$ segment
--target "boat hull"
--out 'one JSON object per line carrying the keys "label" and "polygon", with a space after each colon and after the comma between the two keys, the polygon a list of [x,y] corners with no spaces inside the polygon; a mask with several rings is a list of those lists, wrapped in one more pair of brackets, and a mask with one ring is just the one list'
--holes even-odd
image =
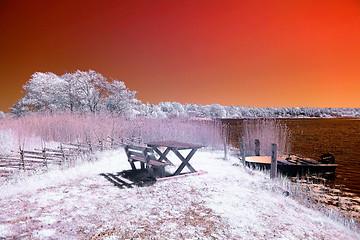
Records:
{"label": "boat hull", "polygon": [[[312,175],[334,175],[336,170],[337,164],[320,164],[312,162],[304,163],[305,162],[298,163],[294,163],[285,161],[285,158],[279,158],[277,166],[277,172],[284,175],[293,177],[297,176]],[[270,170],[271,166],[271,157],[263,156],[261,157],[246,157],[245,163],[248,167],[255,168],[262,170]]]}

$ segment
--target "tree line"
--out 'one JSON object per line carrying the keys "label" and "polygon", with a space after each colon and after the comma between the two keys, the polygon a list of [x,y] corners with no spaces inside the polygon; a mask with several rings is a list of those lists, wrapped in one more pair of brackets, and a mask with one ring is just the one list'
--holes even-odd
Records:
{"label": "tree line", "polygon": [[50,72],[45,73],[39,72],[34,73],[28,82],[23,86],[24,94],[22,98],[10,109],[12,114],[21,115],[31,112],[48,111],[70,111],[93,112],[104,110],[125,115],[129,115],[134,108],[141,102],[135,98],[136,91],[131,91],[125,86],[124,82],[113,79],[109,81],[101,74],[92,70],[86,71],[77,70],[76,72],[64,74],[60,76]]}
{"label": "tree line", "polygon": [[[249,118],[253,117],[270,118],[274,117],[278,118],[311,117],[360,117],[360,108],[322,108],[300,107],[267,107],[263,108],[236,106],[224,106],[217,104],[208,105],[186,104],[181,104],[177,102],[161,102],[156,105],[148,103],[144,104],[135,97],[137,91],[131,91],[126,87],[124,82],[113,79],[108,80],[103,75],[92,70],[84,71],[77,70],[76,72],[70,73],[66,73],[60,76],[50,72],[43,73],[39,72],[34,73],[29,80],[23,87],[23,96],[10,109],[13,115],[20,116],[35,112],[77,111],[78,112],[100,112],[105,111],[128,117],[143,116],[158,118],[189,117],[218,119],[219,118]],[[5,114],[0,111],[0,117],[4,117]]]}

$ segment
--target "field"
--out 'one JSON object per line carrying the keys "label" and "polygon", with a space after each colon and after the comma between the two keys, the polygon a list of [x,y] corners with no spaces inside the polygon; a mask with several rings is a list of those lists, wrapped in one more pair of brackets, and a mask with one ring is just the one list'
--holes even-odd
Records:
{"label": "field", "polygon": [[[290,190],[290,195],[286,197],[280,187],[289,189],[289,181],[285,179],[270,180],[267,174],[259,172],[251,174],[240,164],[236,152],[230,152],[224,160],[224,152],[220,150],[222,143],[222,128],[215,124],[201,121],[193,122],[175,119],[163,121],[163,126],[158,122],[152,126],[143,120],[143,124],[167,137],[174,136],[175,140],[202,143],[208,146],[195,154],[191,161],[192,166],[197,170],[204,170],[208,174],[158,182],[153,185],[143,187],[133,186],[116,186],[103,175],[110,174],[115,175],[130,168],[123,148],[94,152],[91,158],[80,157],[73,166],[52,166],[42,173],[21,172],[1,182],[0,199],[0,238],[11,239],[360,239],[355,223],[333,212],[303,203],[304,197],[296,191]],[[54,148],[57,141],[73,141],[72,137],[90,139],[90,134],[79,134],[93,132],[97,125],[93,118],[88,124],[85,120],[74,128],[81,129],[76,136],[69,129],[64,136],[69,138],[60,139],[61,131],[55,131],[57,125],[62,126],[61,122],[52,125],[49,119],[43,122],[39,119],[33,122],[19,119],[3,123],[2,127],[7,127],[7,134],[2,135],[7,139],[16,136],[21,140],[6,141],[17,148],[17,142],[26,143],[22,146],[30,148],[38,144],[51,144]],[[149,131],[145,134],[142,128],[131,127],[130,124],[127,129],[132,129],[131,133],[139,131],[145,142],[155,135]],[[105,120],[101,119],[99,125],[107,130]],[[23,126],[22,131],[15,129],[8,126]],[[95,139],[100,135],[97,131],[91,139]],[[43,130],[42,135],[35,131]],[[55,134],[49,134],[50,129]],[[172,171],[171,166],[167,171]]]}

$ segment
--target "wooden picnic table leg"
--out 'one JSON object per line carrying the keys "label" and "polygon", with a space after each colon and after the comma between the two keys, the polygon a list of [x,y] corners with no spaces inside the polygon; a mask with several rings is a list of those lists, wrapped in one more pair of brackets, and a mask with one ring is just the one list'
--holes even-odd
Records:
{"label": "wooden picnic table leg", "polygon": [[130,163],[132,170],[136,170],[136,167],[133,161],[130,162]]}
{"label": "wooden picnic table leg", "polygon": [[152,149],[161,157],[157,160],[160,161],[163,159],[168,163],[172,165],[175,165],[165,156],[170,152],[170,148],[167,148],[163,153],[156,147],[152,147]]}
{"label": "wooden picnic table leg", "polygon": [[197,148],[193,148],[189,154],[188,154],[186,158],[184,158],[178,150],[174,148],[172,148],[172,150],[178,157],[182,162],[178,169],[175,171],[174,175],[178,175],[182,171],[185,166],[187,166],[192,173],[196,172],[196,170],[189,164],[189,160],[190,160],[197,150]]}

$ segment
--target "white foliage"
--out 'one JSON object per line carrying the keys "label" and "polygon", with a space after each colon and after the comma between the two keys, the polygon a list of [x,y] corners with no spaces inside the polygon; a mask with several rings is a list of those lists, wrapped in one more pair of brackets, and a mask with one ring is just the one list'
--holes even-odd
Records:
{"label": "white foliage", "polygon": [[[254,107],[230,106],[223,106],[218,104],[206,105],[187,104],[183,105],[175,102],[161,102],[157,105],[143,106],[140,111],[141,115],[154,117],[159,116],[174,117],[183,116],[207,118],[217,119],[228,118],[300,118],[309,117],[313,118],[336,117],[360,117],[360,108],[322,108],[300,107],[283,107],[279,108],[273,107],[258,108]],[[153,112],[156,111],[156,114]]]}
{"label": "white foliage", "polygon": [[[65,110],[87,112],[96,112],[106,110],[123,116],[132,117],[140,115],[155,118],[196,117],[217,119],[226,118],[291,118],[314,117],[360,117],[360,108],[322,108],[300,107],[267,107],[263,108],[236,106],[223,106],[218,104],[206,105],[187,104],[183,105],[177,102],[161,102],[157,105],[143,104],[135,98],[136,91],[131,91],[126,87],[124,82],[114,79],[110,82],[102,75],[92,70],[84,71],[77,70],[75,73],[67,73],[61,76],[49,72],[45,73],[37,72],[32,75],[30,80],[24,85],[25,95],[11,108],[12,114],[21,115],[29,111],[41,111],[48,110],[52,111],[61,110]],[[0,113],[0,118],[4,115]]]}
{"label": "white foliage", "polygon": [[92,70],[84,71],[77,70],[75,73],[69,73],[59,76],[53,73],[44,73],[38,72],[33,74],[31,78],[23,87],[25,91],[23,97],[11,108],[12,114],[21,115],[29,111],[41,111],[48,110],[52,111],[59,110],[63,110],[91,112],[95,112],[101,110],[107,110],[131,117],[135,113],[134,108],[141,103],[135,97],[136,92],[128,90],[124,83],[115,79],[110,82],[102,75]]}
{"label": "white foliage", "polygon": [[127,89],[124,82],[116,80],[113,80],[109,86],[108,89],[108,95],[104,100],[104,104],[106,109],[112,112],[114,112],[127,116],[133,116],[137,114],[139,112],[134,109],[134,107],[140,104],[140,101],[135,98],[136,91],[131,91]]}
{"label": "white foliage", "polygon": [[82,110],[87,111],[94,112],[99,109],[99,106],[105,94],[106,88],[107,90],[109,83],[105,80],[107,79],[100,74],[92,70],[86,71],[88,72],[77,70],[76,72],[71,74],[69,79],[71,79],[69,84],[75,91],[75,97],[81,104]]}

